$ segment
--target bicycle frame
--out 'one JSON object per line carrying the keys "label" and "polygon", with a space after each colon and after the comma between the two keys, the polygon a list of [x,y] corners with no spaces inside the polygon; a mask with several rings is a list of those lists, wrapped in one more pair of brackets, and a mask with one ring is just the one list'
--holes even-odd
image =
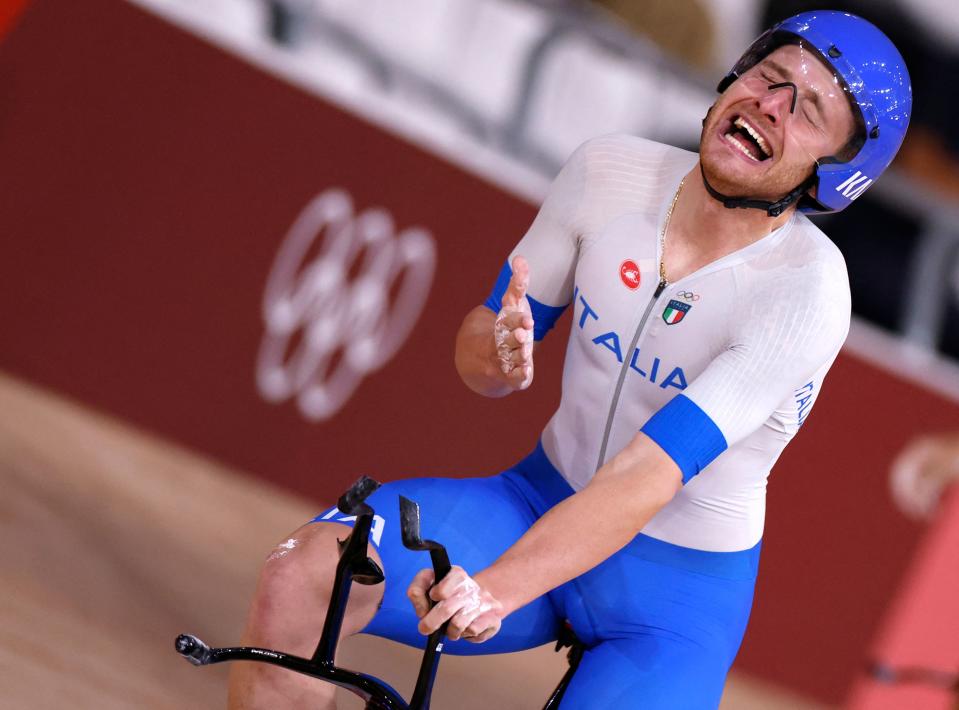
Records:
{"label": "bicycle frame", "polygon": [[[335,666],[334,659],[351,587],[354,582],[367,585],[380,584],[384,579],[383,571],[367,553],[374,512],[365,500],[380,484],[364,475],[339,498],[338,509],[345,514],[356,516],[353,530],[345,540],[339,542],[340,552],[331,596],[320,639],[313,655],[308,659],[269,649],[254,647],[211,647],[193,634],[181,634],[175,641],[176,651],[193,665],[199,666],[238,660],[267,663],[335,684],[362,698],[368,710],[429,710],[431,694],[442,650],[445,625],[428,637],[412,697],[408,705],[398,692],[381,680],[369,675]],[[400,505],[402,541],[408,549],[429,551],[437,583],[451,570],[446,550],[440,543],[420,538],[420,513],[416,503],[401,497]],[[569,646],[569,669],[542,710],[556,710],[585,650],[567,626],[557,642],[556,650]]]}

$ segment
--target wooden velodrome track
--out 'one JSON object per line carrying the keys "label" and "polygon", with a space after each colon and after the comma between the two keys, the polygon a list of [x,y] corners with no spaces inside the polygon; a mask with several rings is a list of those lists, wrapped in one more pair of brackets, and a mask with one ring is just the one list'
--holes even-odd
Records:
{"label": "wooden velodrome track", "polygon": [[[225,667],[193,668],[173,653],[173,638],[187,630],[221,646],[237,641],[259,565],[276,541],[321,507],[17,380],[0,374],[0,697],[0,708],[13,710],[217,708],[225,706]],[[520,654],[472,659],[444,657],[432,703],[437,710],[539,708],[565,668],[564,658],[545,647]],[[362,636],[346,641],[339,663],[379,675],[406,694],[412,688],[419,652],[386,641]],[[811,710],[820,706],[733,673],[722,706],[725,710]],[[358,700],[344,694],[340,708],[360,708]]]}

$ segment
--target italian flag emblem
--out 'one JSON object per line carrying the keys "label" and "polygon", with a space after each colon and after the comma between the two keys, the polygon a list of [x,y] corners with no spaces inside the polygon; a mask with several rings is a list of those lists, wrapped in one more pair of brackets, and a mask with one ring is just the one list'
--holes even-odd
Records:
{"label": "italian flag emblem", "polygon": [[673,325],[680,322],[691,308],[690,304],[685,303],[675,300],[670,300],[662,315],[663,320],[669,325]]}

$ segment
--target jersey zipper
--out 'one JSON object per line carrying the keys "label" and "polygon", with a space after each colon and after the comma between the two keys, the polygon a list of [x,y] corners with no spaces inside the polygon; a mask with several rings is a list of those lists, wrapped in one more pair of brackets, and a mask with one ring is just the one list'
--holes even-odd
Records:
{"label": "jersey zipper", "polygon": [[661,278],[651,300],[650,300],[635,332],[629,347],[626,351],[626,355],[615,387],[601,443],[598,461],[596,467],[596,471],[603,465],[613,421],[624,383],[635,349],[645,325],[658,299],[669,284],[665,279]]}

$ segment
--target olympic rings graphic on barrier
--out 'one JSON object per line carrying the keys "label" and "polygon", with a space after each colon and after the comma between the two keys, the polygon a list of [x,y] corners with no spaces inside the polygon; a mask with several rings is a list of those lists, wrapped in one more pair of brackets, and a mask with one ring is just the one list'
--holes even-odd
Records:
{"label": "olympic rings graphic on barrier", "polygon": [[[355,215],[351,196],[343,189],[331,188],[318,195],[304,208],[284,238],[269,275],[262,304],[265,330],[258,354],[256,379],[259,392],[267,401],[278,403],[295,396],[299,410],[308,419],[316,421],[331,418],[347,402],[365,376],[386,364],[406,340],[421,313],[432,283],[436,260],[436,246],[428,231],[412,226],[395,235],[393,219],[384,208],[371,208]],[[310,252],[317,255],[307,262]]]}
{"label": "olympic rings graphic on barrier", "polygon": [[683,291],[676,294],[676,295],[685,300],[689,300],[695,302],[700,300],[700,295],[687,291]]}

